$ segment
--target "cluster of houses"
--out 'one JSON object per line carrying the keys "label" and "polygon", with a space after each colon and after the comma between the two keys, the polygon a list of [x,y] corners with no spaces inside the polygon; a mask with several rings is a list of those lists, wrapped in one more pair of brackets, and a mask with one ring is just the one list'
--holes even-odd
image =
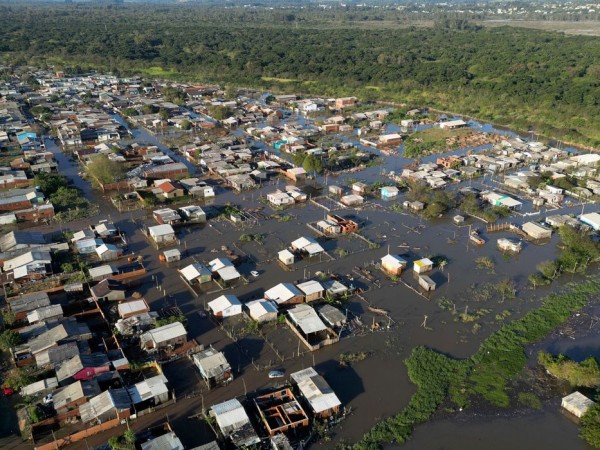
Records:
{"label": "cluster of houses", "polygon": [[342,413],[342,403],[325,379],[312,367],[290,374],[291,385],[253,396],[243,403],[234,398],[212,406],[209,411],[209,416],[213,419],[220,434],[236,448],[244,448],[258,444],[262,441],[268,442],[271,448],[292,448],[290,442],[296,442],[299,437],[307,434],[312,421],[335,421]]}

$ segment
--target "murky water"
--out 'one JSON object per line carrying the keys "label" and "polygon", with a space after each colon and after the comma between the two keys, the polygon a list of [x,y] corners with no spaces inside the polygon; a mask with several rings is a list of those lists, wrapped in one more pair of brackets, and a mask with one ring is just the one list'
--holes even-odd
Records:
{"label": "murky water", "polygon": [[[314,235],[305,224],[323,218],[324,211],[313,204],[300,205],[286,210],[295,219],[284,224],[268,218],[250,228],[242,229],[225,222],[210,222],[207,226],[184,230],[179,233],[180,245],[202,263],[219,256],[220,245],[235,245],[253,258],[239,269],[245,274],[257,269],[262,275],[231,291],[244,302],[280,282],[293,282],[319,270],[351,275],[355,266],[371,265],[389,252],[407,254],[411,261],[418,257],[442,255],[450,262],[443,270],[437,269],[430,275],[439,286],[431,295],[423,296],[378,274],[379,286],[357,278],[366,287],[365,298],[375,306],[387,310],[397,324],[390,332],[378,332],[343,340],[310,355],[281,363],[288,373],[314,363],[353,413],[335,429],[332,446],[342,440],[355,441],[381,419],[397,412],[407,403],[415,388],[409,381],[403,361],[416,345],[425,345],[457,357],[467,357],[477,350],[480,341],[502,325],[501,314],[512,320],[539,306],[540,298],[557,286],[532,290],[526,281],[538,262],[556,257],[557,236],[544,246],[526,244],[520,255],[504,256],[496,248],[496,238],[514,236],[508,233],[481,233],[487,243],[479,248],[468,241],[468,226],[456,226],[447,220],[428,222],[412,214],[392,212],[382,207],[390,204],[370,197],[370,204],[360,208],[336,211],[340,215],[353,214],[364,224],[363,235],[383,245],[377,249],[362,248],[348,236],[323,243],[332,253],[339,248],[351,249],[353,253],[330,262],[316,261],[310,265],[298,265],[293,272],[284,272],[271,257],[297,237]],[[149,225],[154,222],[141,211],[119,215],[113,208],[103,211],[111,214],[119,227],[127,232],[130,250],[144,257],[149,277],[139,289],[155,311],[169,304],[177,304],[189,318],[189,336],[223,351],[236,371],[236,379],[228,387],[203,393],[206,406],[271,384],[265,372],[257,370],[230,340],[208,320],[200,318],[195,312],[224,292],[209,293],[196,298],[185,288],[175,268],[158,263],[158,252],[149,245],[132,219],[137,218]],[[480,417],[463,415],[418,426],[414,438],[405,448],[424,449],[513,448],[586,449],[577,435],[577,427],[559,413],[554,403],[542,411],[507,417]],[[257,190],[241,194],[222,189],[217,190],[216,205],[231,202],[245,209],[260,208],[268,216],[276,212],[259,202],[259,197],[286,184],[282,179],[279,185],[267,183]],[[188,367],[174,366],[166,374],[182,395],[197,389],[197,375]],[[80,169],[49,141],[48,146],[56,155],[61,171],[74,180],[91,200],[98,194],[76,175]],[[331,176],[317,180],[324,184],[345,184],[350,177],[373,182],[382,178],[380,165],[352,175]],[[194,167],[160,143],[158,138],[141,128],[131,130],[136,141],[156,145],[175,160],[185,162],[194,174]],[[502,300],[493,287],[503,278],[514,280],[518,298]],[[342,369],[337,362],[340,353],[366,351],[368,359]],[[257,231],[267,236],[262,247],[238,243],[239,234]],[[382,156],[385,171],[399,169],[410,161],[400,156]],[[268,360],[271,356],[265,343],[248,343],[252,358]],[[482,316],[474,323],[460,323],[453,311],[478,313]],[[494,269],[477,269],[475,258],[488,255],[494,262]],[[358,314],[367,307],[364,303],[354,299],[347,307]],[[469,219],[465,224],[484,229],[484,223]],[[402,278],[408,284],[414,283],[410,269]],[[298,342],[290,340],[283,347],[296,348]],[[585,343],[591,350],[599,348],[591,341]],[[357,136],[339,136],[355,141]],[[514,217],[510,221],[518,222],[526,219]],[[423,160],[433,160],[440,155],[434,155]],[[427,328],[421,326],[427,315]],[[79,224],[69,224],[75,230]]]}

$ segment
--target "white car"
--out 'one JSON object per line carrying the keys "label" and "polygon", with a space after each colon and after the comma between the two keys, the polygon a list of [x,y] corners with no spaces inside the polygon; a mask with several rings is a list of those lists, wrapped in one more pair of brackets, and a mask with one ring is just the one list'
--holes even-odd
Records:
{"label": "white car", "polygon": [[258,277],[259,276],[259,272],[258,271],[254,271],[254,270],[249,273],[254,277]]}

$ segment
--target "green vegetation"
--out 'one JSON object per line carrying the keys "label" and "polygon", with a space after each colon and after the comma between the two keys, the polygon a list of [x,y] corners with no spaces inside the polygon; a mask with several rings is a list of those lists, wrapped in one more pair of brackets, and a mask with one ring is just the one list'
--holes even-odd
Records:
{"label": "green vegetation", "polygon": [[265,239],[265,235],[264,234],[260,234],[256,233],[258,234],[243,234],[237,239],[241,242],[245,242],[243,243],[255,241],[256,242],[261,242]]}
{"label": "green vegetation", "polygon": [[8,351],[23,342],[23,339],[19,333],[13,330],[6,330],[0,334],[0,349],[4,351]]}
{"label": "green vegetation", "polygon": [[19,390],[23,387],[28,385],[36,381],[36,378],[32,375],[24,368],[14,368],[5,376],[4,383],[5,384],[15,390]]}
{"label": "green vegetation", "polygon": [[477,269],[485,269],[489,271],[493,271],[495,267],[495,262],[492,257],[486,256],[480,256],[482,257],[477,257],[475,260],[475,264]]}
{"label": "green vegetation", "polygon": [[408,183],[409,191],[407,194],[407,198],[412,201],[420,201],[426,205],[422,215],[427,219],[433,219],[438,218],[456,206],[456,197],[455,193],[448,191],[432,191],[427,185],[412,181]]}
{"label": "green vegetation", "polygon": [[595,448],[600,448],[600,404],[596,404],[585,413],[580,420],[580,436],[589,444]]}
{"label": "green vegetation", "polygon": [[113,450],[135,450],[135,444],[136,438],[135,434],[132,430],[128,429],[120,436],[114,436],[108,439],[108,443],[109,447]]}
{"label": "green vegetation", "polygon": [[555,357],[544,351],[538,352],[538,361],[550,374],[559,379],[567,381],[574,387],[597,387],[600,383],[600,368],[597,361],[594,357],[590,357],[579,363],[572,360],[566,356],[561,354]]}
{"label": "green vegetation", "polygon": [[503,207],[493,206],[481,203],[474,194],[469,193],[462,196],[459,206],[460,209],[466,213],[483,219],[488,222],[495,222],[501,218],[510,216],[510,209]]}
{"label": "green vegetation", "polygon": [[[370,11],[335,8],[331,12],[309,8],[289,12],[177,5],[149,5],[143,10],[128,4],[110,9],[110,27],[106,27],[106,7],[89,5],[82,6],[10,4],[0,8],[0,49],[7,62],[62,65],[68,74],[91,68],[159,77],[222,82],[229,84],[333,96],[355,95],[364,100],[386,100],[450,110],[525,130],[532,128],[540,133],[593,145],[600,144],[599,86],[596,82],[600,69],[600,39],[590,36],[570,36],[552,32],[509,27],[481,28],[462,19],[442,21],[431,28],[407,27],[407,18],[398,12],[387,10],[395,20]],[[369,24],[369,28],[359,27],[357,23]]]}
{"label": "green vegetation", "polygon": [[533,274],[529,278],[530,283],[535,287],[549,284],[563,273],[567,272],[572,273],[584,272],[588,268],[590,264],[596,263],[600,261],[600,244],[594,241],[590,235],[584,232],[580,232],[569,226],[563,225],[558,231],[561,241],[559,247],[561,251],[557,259],[552,261],[543,261],[536,266],[538,273]]}
{"label": "green vegetation", "polygon": [[123,164],[109,159],[106,155],[97,155],[86,167],[87,172],[98,184],[109,184],[123,179],[124,174],[125,172]]}
{"label": "green vegetation", "polygon": [[176,315],[171,315],[167,317],[157,319],[156,322],[156,328],[166,325],[177,322],[179,322],[185,325],[187,323],[187,319],[185,315],[181,314],[174,314]]}
{"label": "green vegetation", "polygon": [[539,398],[535,394],[527,392],[520,392],[517,398],[519,403],[524,406],[533,409],[538,410],[542,409],[542,404]]}
{"label": "green vegetation", "polygon": [[339,362],[340,366],[349,366],[354,363],[359,362],[364,360],[368,357],[368,353],[364,352],[347,352],[345,353],[341,353],[339,357]]}
{"label": "green vegetation", "polygon": [[468,406],[470,397],[475,396],[481,397],[496,406],[505,407],[510,404],[508,383],[521,373],[526,364],[525,346],[538,341],[584,306],[592,296],[600,293],[600,281],[595,280],[580,284],[561,294],[554,294],[545,298],[539,308],[528,313],[522,318],[505,325],[482,342],[477,352],[468,359],[458,360],[448,357],[433,350],[422,347],[416,347],[406,361],[410,379],[417,387],[417,391],[403,410],[396,415],[380,422],[356,444],[355,449],[366,449],[379,448],[384,444],[391,442],[404,443],[409,437],[414,425],[426,421],[444,401],[448,400],[457,406],[463,408]]}

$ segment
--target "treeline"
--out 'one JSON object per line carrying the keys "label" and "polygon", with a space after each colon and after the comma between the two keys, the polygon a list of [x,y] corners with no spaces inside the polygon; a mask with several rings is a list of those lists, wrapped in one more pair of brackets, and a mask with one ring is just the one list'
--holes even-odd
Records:
{"label": "treeline", "polygon": [[[480,29],[462,21],[444,20],[439,27],[396,29],[343,27],[327,26],[323,19],[313,22],[281,17],[281,12],[229,9],[156,6],[134,7],[71,7],[38,5],[34,8],[14,6],[0,8],[0,51],[6,61],[17,63],[78,65],[106,70],[155,75],[168,75],[176,78],[326,95],[356,95],[365,100],[388,100],[426,105],[470,115],[501,124],[581,143],[600,146],[600,38],[584,36],[567,36],[556,33],[510,28]],[[264,19],[264,14],[272,14],[271,24]]]}

